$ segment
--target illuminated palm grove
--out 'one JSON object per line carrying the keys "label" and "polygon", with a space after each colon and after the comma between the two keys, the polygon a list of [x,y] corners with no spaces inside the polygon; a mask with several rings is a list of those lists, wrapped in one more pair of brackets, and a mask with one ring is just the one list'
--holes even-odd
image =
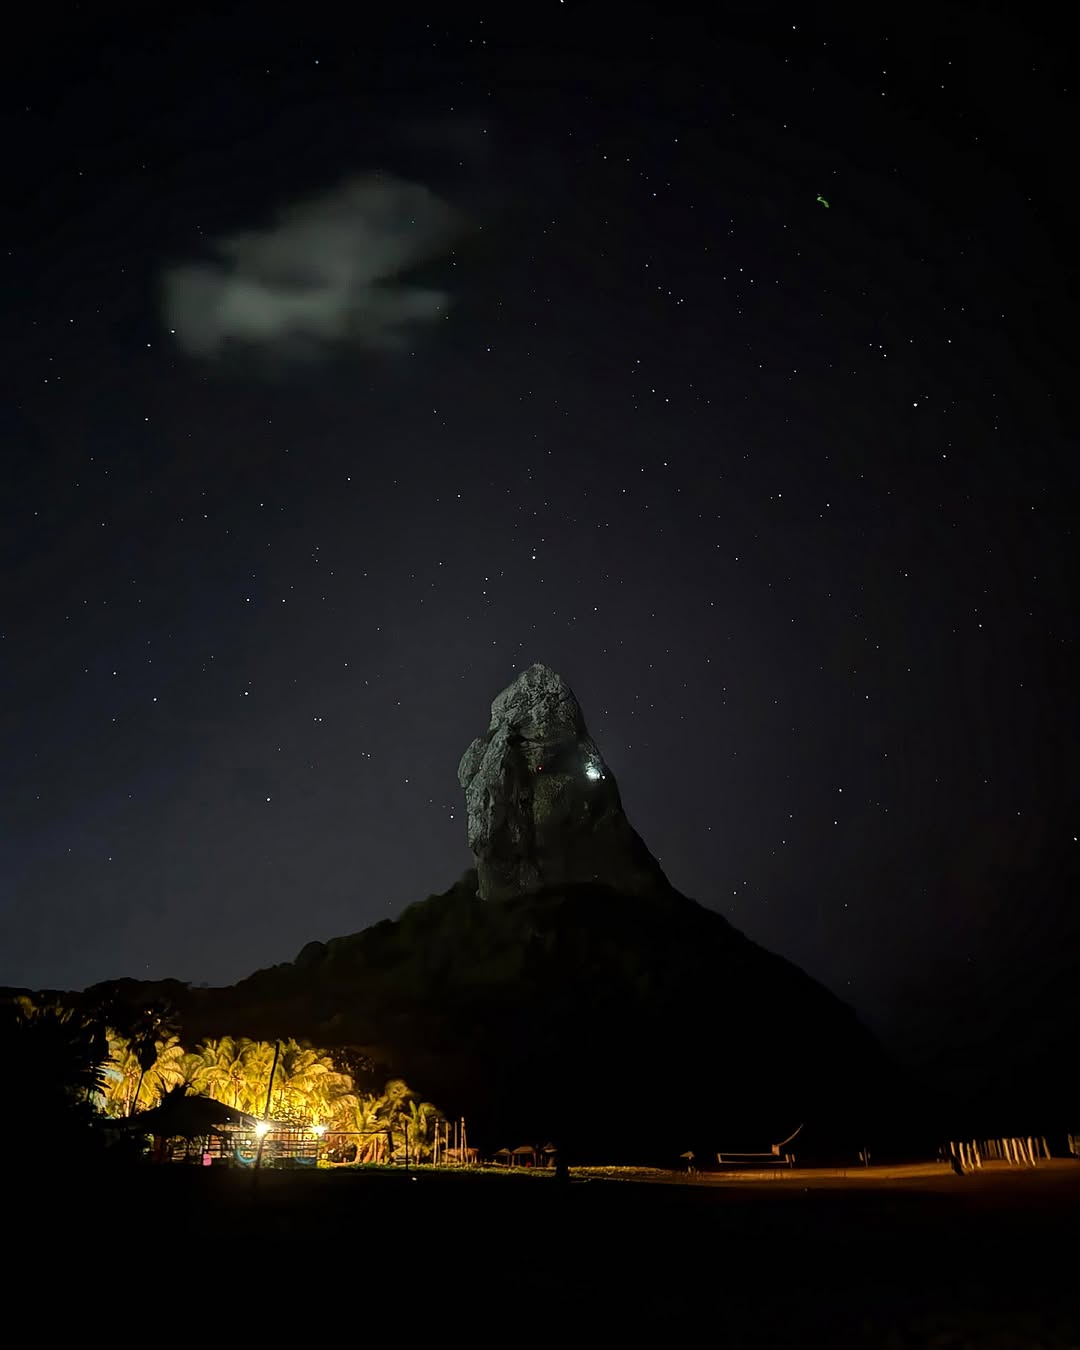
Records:
{"label": "illuminated palm grove", "polygon": [[338,1068],[329,1052],[283,1039],[275,1068],[275,1043],[228,1037],[200,1042],[188,1051],[174,1033],[153,1040],[154,1057],[142,1054],[132,1040],[110,1030],[110,1056],[104,1067],[104,1108],[109,1115],[124,1116],[154,1108],[171,1089],[183,1088],[188,1094],[206,1096],[254,1116],[301,1125],[317,1125],[359,1137],[357,1161],[371,1161],[386,1157],[388,1131],[391,1142],[408,1137],[410,1153],[419,1161],[431,1155],[439,1113],[432,1104],[421,1101],[402,1080],[391,1080],[381,1095],[358,1092],[350,1074]]}

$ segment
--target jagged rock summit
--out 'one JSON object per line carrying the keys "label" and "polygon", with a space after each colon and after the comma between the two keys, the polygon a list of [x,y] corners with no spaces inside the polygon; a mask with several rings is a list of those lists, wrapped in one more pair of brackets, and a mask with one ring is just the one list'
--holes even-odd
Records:
{"label": "jagged rock summit", "polygon": [[581,706],[564,679],[539,662],[525,670],[493,700],[488,734],[473,741],[461,759],[457,775],[465,792],[469,845],[475,857],[481,898],[497,900],[584,885],[606,887],[621,894],[643,896],[671,889],[660,867],[625,816],[615,778],[587,730]]}

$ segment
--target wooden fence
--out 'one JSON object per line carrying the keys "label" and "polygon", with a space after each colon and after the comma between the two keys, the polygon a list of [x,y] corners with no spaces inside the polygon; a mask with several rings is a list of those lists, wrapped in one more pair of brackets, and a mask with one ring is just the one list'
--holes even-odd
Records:
{"label": "wooden fence", "polygon": [[948,1158],[956,1172],[961,1173],[982,1169],[984,1162],[1003,1161],[1013,1167],[1034,1167],[1039,1157],[1050,1158],[1051,1154],[1044,1136],[1015,1136],[980,1140],[949,1141]]}

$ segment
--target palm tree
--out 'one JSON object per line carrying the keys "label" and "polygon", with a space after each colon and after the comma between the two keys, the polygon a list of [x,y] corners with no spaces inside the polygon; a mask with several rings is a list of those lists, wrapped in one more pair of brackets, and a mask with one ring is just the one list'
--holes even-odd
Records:
{"label": "palm tree", "polygon": [[388,1145],[386,1161],[391,1161],[397,1150],[396,1136],[400,1136],[403,1143],[410,1100],[414,1095],[403,1080],[393,1079],[386,1084],[383,1095],[376,1100],[373,1116],[377,1127],[387,1139]]}
{"label": "palm tree", "polygon": [[211,1039],[200,1042],[192,1053],[184,1056],[183,1069],[190,1091],[198,1095],[224,1100],[230,1090],[228,1065],[231,1061],[232,1047],[231,1037],[218,1040]]}
{"label": "palm tree", "polygon": [[341,1096],[332,1119],[332,1129],[356,1136],[357,1150],[356,1161],[360,1163],[376,1161],[381,1155],[385,1144],[385,1122],[379,1117],[378,1108],[381,1099],[369,1094],[360,1095],[354,1093]]}
{"label": "palm tree", "polygon": [[0,1053],[5,1063],[16,1070],[20,1105],[19,1117],[12,1114],[0,1120],[0,1135],[17,1121],[19,1130],[25,1129],[23,1111],[32,1111],[35,1142],[46,1151],[66,1152],[70,1147],[89,1147],[94,1141],[95,1099],[100,1097],[106,1085],[102,1069],[108,1043],[105,1027],[89,1014],[55,1003],[39,1006],[22,996],[0,1007]]}
{"label": "palm tree", "polygon": [[[163,1090],[185,1081],[183,1068],[184,1050],[176,1035],[144,1046],[140,1055],[127,1039],[113,1032],[108,1039],[109,1057],[103,1066],[103,1095],[107,1109],[116,1108],[115,1114],[130,1116],[135,1110],[152,1108],[159,1101]],[[154,1056],[150,1060],[150,1048]]]}
{"label": "palm tree", "polygon": [[332,1117],[337,1103],[345,1096],[352,1094],[353,1088],[351,1077],[337,1069],[331,1056],[323,1051],[289,1040],[283,1043],[278,1068],[278,1089],[275,1099],[275,1109],[297,1116],[306,1116],[314,1123],[324,1123]]}
{"label": "palm tree", "polygon": [[142,1072],[137,1059],[126,1040],[111,1030],[108,1037],[109,1055],[103,1066],[103,1094],[106,1111],[110,1114],[126,1116],[130,1114],[130,1106],[134,1096],[135,1086]]}
{"label": "palm tree", "polygon": [[146,1002],[123,1018],[124,1024],[116,1028],[125,1038],[138,1063],[140,1071],[138,1082],[127,1115],[131,1112],[138,1100],[145,1074],[153,1068],[159,1056],[159,1044],[175,1041],[178,1028],[177,1016],[171,1005],[163,1000],[152,1000]]}
{"label": "palm tree", "polygon": [[234,1107],[239,1107],[242,1098],[246,1109],[248,1093],[248,1057],[250,1042],[245,1038],[232,1038],[229,1043],[225,1065],[228,1080],[232,1093]]}
{"label": "palm tree", "polygon": [[205,1076],[222,1095],[224,1103],[238,1109],[247,1109],[248,1087],[248,1049],[252,1043],[245,1039],[226,1036],[216,1040],[208,1040],[201,1043],[200,1049],[209,1066]]}
{"label": "palm tree", "polygon": [[407,1129],[410,1155],[417,1161],[423,1161],[431,1157],[434,1132],[438,1122],[442,1119],[441,1114],[432,1103],[421,1101],[411,1095],[400,1117],[403,1127]]}
{"label": "palm tree", "polygon": [[199,1046],[193,1051],[184,1053],[177,1066],[180,1084],[184,1087],[185,1095],[202,1096],[212,1096],[209,1086],[210,1073],[216,1068],[216,1061],[208,1061]]}
{"label": "palm tree", "polygon": [[244,1088],[240,1108],[253,1115],[262,1116],[266,1108],[267,1098],[272,1089],[272,1077],[276,1079],[275,1058],[276,1043],[261,1041],[248,1041],[243,1043],[241,1057],[244,1073]]}
{"label": "palm tree", "polygon": [[[157,1105],[167,1091],[185,1083],[182,1065],[185,1055],[184,1049],[177,1036],[173,1035],[156,1042],[156,1057],[149,1072],[157,1083],[150,1106]],[[138,1101],[136,1097],[135,1109],[138,1109]]]}

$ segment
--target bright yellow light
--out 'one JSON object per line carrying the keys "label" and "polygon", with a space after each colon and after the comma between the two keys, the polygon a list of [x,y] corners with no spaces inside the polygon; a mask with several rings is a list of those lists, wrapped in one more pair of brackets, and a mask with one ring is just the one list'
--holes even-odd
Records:
{"label": "bright yellow light", "polygon": [[317,1124],[312,1126],[312,1131],[316,1136],[321,1137],[325,1134],[327,1127],[323,1124]]}
{"label": "bright yellow light", "polygon": [[271,1128],[270,1122],[260,1120],[255,1123],[255,1133],[260,1138],[264,1138]]}

